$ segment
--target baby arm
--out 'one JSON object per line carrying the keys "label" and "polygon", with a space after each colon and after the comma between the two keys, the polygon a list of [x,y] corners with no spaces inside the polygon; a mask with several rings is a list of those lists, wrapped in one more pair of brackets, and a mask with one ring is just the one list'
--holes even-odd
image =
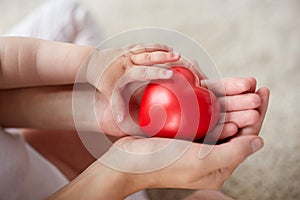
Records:
{"label": "baby arm", "polygon": [[5,37],[0,39],[0,56],[1,66],[0,89],[22,88],[31,86],[58,85],[69,84],[74,83],[77,73],[83,60],[87,58],[89,54],[94,48],[86,46],[80,46],[72,44],[48,41],[30,38],[15,38]]}
{"label": "baby arm", "polygon": [[[125,48],[111,49],[101,51],[92,47],[82,46],[64,43],[48,41],[30,38],[0,38],[0,60],[1,65],[0,88],[1,92],[0,113],[0,124],[9,127],[25,127],[48,128],[55,124],[57,128],[61,128],[65,130],[73,129],[74,127],[72,116],[64,113],[71,113],[72,109],[71,107],[72,101],[70,92],[65,93],[65,88],[45,88],[41,89],[35,88],[28,89],[28,87],[74,84],[77,74],[82,67],[86,73],[79,81],[81,83],[86,83],[88,88],[95,87],[98,89],[97,98],[97,109],[103,114],[104,109],[109,110],[111,106],[109,106],[112,93],[116,86],[116,82],[126,73],[130,71],[139,72],[135,78],[140,79],[171,78],[166,72],[170,70],[154,67],[149,67],[149,65],[174,61],[180,58],[179,54],[174,54],[169,47],[163,45],[151,44],[133,45]],[[84,123],[89,120],[88,116],[82,116],[82,122],[88,130],[99,131],[98,124]],[[100,70],[104,71],[100,86],[97,82],[98,77],[93,75]],[[105,69],[107,60],[111,61],[112,59],[116,60]],[[69,100],[65,107],[66,102],[60,100],[67,95]],[[123,85],[135,80],[124,80]],[[62,117],[57,119],[58,123],[55,122],[54,115]],[[97,61],[97,65],[89,65],[92,61]],[[54,99],[50,96],[55,93],[59,94]],[[121,96],[118,102],[122,103]],[[80,95],[84,99],[84,94]],[[47,95],[51,98],[47,100]],[[55,109],[61,107],[64,109]]]}
{"label": "baby arm", "polygon": [[[73,84],[77,74],[84,61],[88,62],[95,57],[90,56],[97,54],[97,59],[108,59],[116,54],[124,49],[112,49],[108,51],[100,51],[93,47],[85,46],[81,46],[73,44],[49,41],[30,38],[6,37],[2,37],[0,40],[0,56],[1,66],[0,89],[22,88],[32,86],[55,85]],[[130,68],[140,64],[149,65],[177,60],[180,58],[176,54],[174,57],[172,52],[167,52],[171,50],[169,47],[161,45],[154,45],[149,47],[141,45],[134,45],[127,48],[127,52],[131,52],[130,59],[130,63],[120,63],[123,61],[129,61],[125,59],[118,59],[117,64],[123,64],[125,70],[129,70]],[[93,69],[79,82],[87,82],[94,84],[95,77],[91,77],[97,69]],[[96,66],[100,68],[104,66],[98,65]],[[98,84],[93,86],[98,88]],[[100,64],[104,62],[100,60]]]}

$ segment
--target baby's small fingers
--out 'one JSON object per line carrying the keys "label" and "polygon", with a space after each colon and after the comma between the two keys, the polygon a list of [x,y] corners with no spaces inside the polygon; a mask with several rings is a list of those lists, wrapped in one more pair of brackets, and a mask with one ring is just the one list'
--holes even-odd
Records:
{"label": "baby's small fingers", "polygon": [[137,65],[147,65],[162,64],[168,62],[172,62],[176,61],[180,59],[180,54],[172,52],[154,51],[156,52],[149,52],[137,54],[133,54],[130,56],[133,63]]}
{"label": "baby's small fingers", "polygon": [[168,79],[172,77],[173,73],[173,71],[166,68],[155,67],[143,66],[136,66],[132,68],[131,68],[121,79],[119,82],[119,88],[123,88],[129,83],[137,81],[143,81],[141,82],[157,79]]}
{"label": "baby's small fingers", "polygon": [[[183,57],[181,57],[181,59],[176,62],[168,63],[168,66],[184,66],[195,71],[198,71],[199,67],[200,68],[198,63],[197,61],[192,59],[190,60],[188,60]],[[196,69],[198,70],[195,70]]]}
{"label": "baby's small fingers", "polygon": [[195,60],[188,60],[184,58],[183,59],[182,55],[178,61],[166,63],[167,66],[170,67],[179,66],[183,66],[189,69],[193,72],[195,73],[196,77],[195,76],[197,85],[200,85],[200,80],[205,79],[206,79],[206,75],[201,71],[198,62]]}
{"label": "baby's small fingers", "polygon": [[224,113],[220,115],[225,115],[225,123],[229,123],[230,122],[234,123],[240,128],[242,128],[253,124],[259,120],[260,116],[258,111],[256,110],[242,110],[244,111],[239,111]]}
{"label": "baby's small fingers", "polygon": [[223,111],[229,112],[232,111],[238,111],[243,110],[254,109],[260,106],[261,104],[261,99],[259,95],[253,93],[249,93],[247,94],[238,95],[232,96],[227,96],[219,98],[218,100],[220,104],[222,112]]}
{"label": "baby's small fingers", "polygon": [[144,43],[140,44],[134,44],[127,46],[127,50],[128,48],[130,52],[134,54],[137,54],[145,52],[162,51],[169,52],[173,51],[173,48],[167,45],[162,44],[150,43]]}

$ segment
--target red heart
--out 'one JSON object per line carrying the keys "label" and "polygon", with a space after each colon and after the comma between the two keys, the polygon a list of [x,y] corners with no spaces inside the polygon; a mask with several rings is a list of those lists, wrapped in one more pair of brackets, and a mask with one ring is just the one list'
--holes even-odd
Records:
{"label": "red heart", "polygon": [[141,101],[139,113],[139,123],[143,132],[148,136],[185,139],[190,140],[195,140],[203,137],[215,126],[219,119],[220,107],[216,97],[214,94],[205,88],[196,85],[195,75],[188,68],[181,66],[171,67],[173,71],[173,76],[171,79],[165,80],[152,81],[145,90]]}

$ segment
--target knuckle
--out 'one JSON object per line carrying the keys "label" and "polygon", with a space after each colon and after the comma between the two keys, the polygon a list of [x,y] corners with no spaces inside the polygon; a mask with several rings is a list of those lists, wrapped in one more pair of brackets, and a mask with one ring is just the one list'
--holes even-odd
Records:
{"label": "knuckle", "polygon": [[[230,136],[231,136],[237,133],[239,128],[237,124],[235,122],[232,122],[225,124],[223,129],[221,126],[222,130],[222,134],[224,134]],[[217,139],[219,139],[218,137]]]}
{"label": "knuckle", "polygon": [[259,112],[256,110],[250,110],[248,114],[248,119],[249,119],[251,123],[255,123],[259,118]]}
{"label": "knuckle", "polygon": [[251,88],[251,83],[246,79],[248,78],[243,78],[241,79],[240,80],[240,85],[243,91],[246,91]]}
{"label": "knuckle", "polygon": [[156,69],[155,73],[157,76],[164,75],[166,74],[168,70],[164,69],[158,69],[160,68]]}
{"label": "knuckle", "polygon": [[256,107],[260,106],[261,102],[261,99],[259,95],[255,94],[254,93],[251,97],[251,103],[252,107],[256,108]]}
{"label": "knuckle", "polygon": [[236,97],[224,97],[224,100],[225,110],[232,110],[235,108],[233,107],[234,99]]}
{"label": "knuckle", "polygon": [[151,61],[152,59],[152,54],[150,53],[145,53],[144,56],[144,60],[147,61]]}

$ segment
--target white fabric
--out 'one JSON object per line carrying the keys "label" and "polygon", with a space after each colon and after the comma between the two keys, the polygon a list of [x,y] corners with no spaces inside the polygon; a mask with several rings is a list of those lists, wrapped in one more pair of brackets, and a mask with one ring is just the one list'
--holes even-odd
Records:
{"label": "white fabric", "polygon": [[[23,199],[38,200],[44,199],[58,190],[69,182],[66,178],[56,167],[37,152],[28,144],[26,142],[21,134],[11,130],[12,133],[4,132],[0,126],[0,199],[7,200]],[[140,191],[126,198],[126,200],[148,200],[147,195],[145,191]]]}
{"label": "white fabric", "polygon": [[61,174],[59,170],[27,144],[21,134],[15,134],[7,133],[0,129],[0,175],[1,179],[0,184],[0,198],[5,200],[14,199],[30,199],[35,200],[44,199],[48,196],[56,191],[63,186],[68,183],[68,180]]}
{"label": "white fabric", "polygon": [[50,0],[22,21],[10,31],[5,35],[10,36],[25,36],[38,38],[42,39],[58,41],[65,42],[74,43],[82,45],[90,45],[95,46],[100,43],[103,38],[99,27],[97,23],[88,11],[83,7],[79,4],[73,1],[69,0]]}
{"label": "white fabric", "polygon": [[145,190],[141,190],[141,191],[135,193],[126,198],[125,200],[147,200],[149,199],[147,194]]}
{"label": "white fabric", "polygon": [[[11,199],[26,199],[35,200],[44,199],[68,183],[68,181],[56,167],[28,145],[20,134],[15,134],[5,133],[1,128],[0,133],[0,199],[10,200]],[[95,46],[101,42],[102,36],[96,22],[91,16],[88,11],[77,3],[69,0],[54,0],[48,2],[26,18],[12,30],[5,35],[8,36],[25,36],[58,41],[74,43],[82,45],[91,45]],[[148,199],[145,191],[140,191],[125,199],[128,200],[146,200]]]}

